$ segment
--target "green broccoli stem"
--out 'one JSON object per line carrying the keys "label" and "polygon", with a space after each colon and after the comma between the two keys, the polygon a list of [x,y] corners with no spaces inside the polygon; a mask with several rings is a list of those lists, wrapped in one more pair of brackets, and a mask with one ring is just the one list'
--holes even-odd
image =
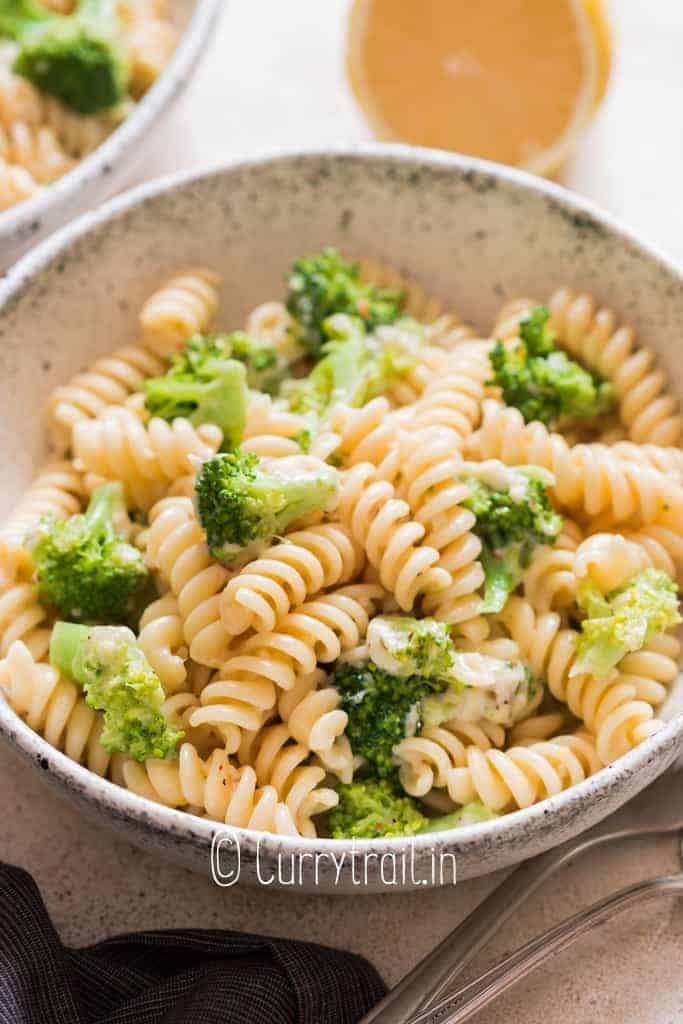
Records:
{"label": "green broccoli stem", "polygon": [[418,834],[440,831],[450,830],[460,825],[462,816],[462,809],[443,816],[427,819],[424,825],[419,828]]}
{"label": "green broccoli stem", "polygon": [[250,483],[249,488],[250,495],[258,501],[262,501],[266,507],[271,500],[274,491],[279,490],[284,502],[284,506],[277,514],[276,518],[284,525],[303,516],[320,507],[321,487],[320,479],[309,475],[298,477],[294,476],[290,479],[285,479],[264,473]]}
{"label": "green broccoli stem", "polygon": [[93,532],[106,533],[113,530],[116,513],[123,509],[123,489],[120,483],[114,482],[100,487],[94,492],[84,515],[86,522]]}
{"label": "green broccoli stem", "polygon": [[425,824],[418,830],[418,834],[448,830],[469,825],[477,824],[489,821],[499,816],[479,801],[473,801],[448,814],[426,820]]}
{"label": "green broccoli stem", "polygon": [[28,27],[44,22],[54,16],[45,8],[29,0],[5,0],[0,6],[0,36],[16,40],[20,39]]}
{"label": "green broccoli stem", "polygon": [[247,418],[248,394],[245,366],[236,360],[227,359],[223,362],[216,360],[211,379],[201,379],[190,370],[186,375],[176,374],[172,371],[161,377],[149,379],[145,384],[146,406],[151,414],[171,421],[178,417],[187,418],[196,426],[206,423],[213,423],[220,427],[223,434],[223,448],[229,450],[237,447],[242,441]]}
{"label": "green broccoli stem", "polygon": [[62,675],[81,683],[74,672],[74,667],[77,663],[77,657],[83,645],[87,640],[90,632],[90,627],[73,623],[58,621],[53,628],[50,642],[49,659],[52,665],[57,668]]}

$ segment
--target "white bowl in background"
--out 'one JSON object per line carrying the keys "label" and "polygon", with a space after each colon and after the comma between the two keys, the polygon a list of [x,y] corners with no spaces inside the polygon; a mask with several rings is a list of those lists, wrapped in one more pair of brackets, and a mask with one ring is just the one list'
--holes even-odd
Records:
{"label": "white bowl in background", "polygon": [[[155,286],[176,269],[195,264],[210,265],[223,273],[221,327],[239,327],[253,305],[283,293],[283,275],[295,257],[334,244],[351,256],[371,255],[409,273],[475,323],[485,327],[504,300],[516,294],[545,295],[562,283],[589,290],[635,326],[641,338],[658,352],[679,396],[683,398],[683,368],[678,351],[683,333],[683,282],[680,270],[586,202],[543,180],[474,159],[398,146],[369,146],[354,150],[305,153],[235,164],[203,175],[177,176],[141,187],[80,218],[24,257],[0,284],[0,406],[5,412],[0,427],[5,472],[0,506],[8,512],[45,454],[41,411],[50,390],[96,358],[136,337],[136,311]],[[675,760],[683,737],[683,716],[672,711],[668,725],[641,746],[579,785],[529,808],[480,825],[419,837],[412,842],[416,882],[407,877],[403,889],[428,880],[435,850],[454,853],[461,879],[497,870],[537,854],[597,823],[646,786]],[[208,871],[211,842],[221,825],[149,802],[96,776],[44,742],[0,698],[0,732],[51,785],[99,825],[115,828],[133,842],[198,871]],[[240,839],[243,881],[255,881],[257,854],[262,875],[276,870],[278,855],[319,853],[317,886],[309,861],[303,885],[315,892],[360,892],[351,872],[351,852],[396,853],[407,848],[405,840],[305,840],[234,830]],[[376,860],[369,868],[368,890],[382,888]],[[328,854],[347,855],[339,874]]]}
{"label": "white bowl in background", "polygon": [[121,125],[98,147],[67,174],[49,186],[37,196],[0,213],[0,271],[6,268],[37,242],[94,205],[127,185],[137,160],[143,155],[154,130],[179,96],[193,73],[199,59],[209,42],[212,28],[225,0],[170,0],[170,9],[173,22],[181,33],[176,50],[162,74]]}

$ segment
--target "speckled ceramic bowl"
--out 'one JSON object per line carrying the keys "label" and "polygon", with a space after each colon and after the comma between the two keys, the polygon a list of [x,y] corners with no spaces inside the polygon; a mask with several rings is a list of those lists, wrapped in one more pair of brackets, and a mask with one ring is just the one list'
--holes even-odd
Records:
{"label": "speckled ceramic bowl", "polygon": [[37,242],[64,224],[127,185],[136,161],[143,155],[154,130],[179,96],[192,75],[198,60],[210,39],[215,20],[225,0],[170,0],[169,6],[174,23],[182,34],[174,55],[162,75],[119,128],[100,146],[70,172],[34,198],[0,213],[0,271],[7,267]]}
{"label": "speckled ceramic bowl", "polygon": [[[352,255],[366,254],[393,263],[414,276],[476,323],[488,324],[504,298],[520,293],[544,296],[562,281],[590,290],[632,322],[659,354],[682,398],[683,378],[678,346],[683,335],[683,289],[680,271],[587,203],[544,181],[473,160],[397,147],[370,147],[358,151],[303,154],[235,165],[198,177],[172,179],[145,186],[80,219],[25,257],[0,284],[1,448],[5,455],[1,508],[10,508],[43,454],[41,410],[49,390],[98,356],[135,337],[136,310],[155,285],[176,268],[202,262],[223,271],[223,323],[238,326],[255,303],[282,293],[282,276],[294,257],[332,243]],[[387,891],[439,882],[434,851],[454,853],[460,878],[486,873],[528,858],[598,822],[643,788],[676,758],[683,735],[683,716],[674,715],[668,725],[642,746],[582,784],[529,809],[480,825],[418,838],[407,855],[405,875]],[[0,699],[0,731],[29,764],[99,826],[112,826],[136,843],[201,872],[208,872],[212,839],[220,830],[217,824],[153,804],[92,775],[41,740]],[[360,891],[367,871],[369,888],[383,888],[379,857],[363,862],[363,852],[398,854],[410,849],[402,840],[364,842],[282,839],[238,830],[223,844],[221,863],[229,881],[234,878],[236,844],[241,848],[240,878],[278,883],[278,870],[289,873],[292,854],[302,871],[304,886],[314,891]]]}

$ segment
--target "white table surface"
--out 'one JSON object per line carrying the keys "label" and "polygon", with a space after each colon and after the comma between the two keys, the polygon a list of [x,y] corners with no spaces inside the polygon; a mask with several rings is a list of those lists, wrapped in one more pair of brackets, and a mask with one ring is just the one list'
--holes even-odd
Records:
{"label": "white table surface", "polygon": [[[183,926],[246,929],[319,941],[368,955],[389,982],[395,982],[484,896],[495,881],[491,878],[426,893],[345,898],[310,897],[238,888],[219,890],[206,878],[169,866],[90,826],[43,787],[40,780],[3,747],[0,751],[0,858],[25,866],[35,875],[64,940],[77,945],[125,930]],[[179,168],[200,168],[242,155],[291,146],[362,140],[367,135],[344,89],[339,60],[346,0],[232,0],[205,64],[160,135],[153,152],[139,170],[138,181]],[[683,260],[683,202],[680,181],[683,168],[683,65],[680,58],[683,12],[680,0],[622,0],[611,7],[617,37],[616,64],[608,99],[565,176],[566,183],[598,201],[673,256]],[[683,1019],[683,916],[677,903],[666,901],[632,912],[596,932],[476,1018],[480,1023],[581,1024],[599,1019],[621,1024],[673,1024]],[[476,966],[482,965],[585,903],[637,878],[677,870],[679,861],[675,843],[670,841],[597,855],[565,871],[504,929]]]}

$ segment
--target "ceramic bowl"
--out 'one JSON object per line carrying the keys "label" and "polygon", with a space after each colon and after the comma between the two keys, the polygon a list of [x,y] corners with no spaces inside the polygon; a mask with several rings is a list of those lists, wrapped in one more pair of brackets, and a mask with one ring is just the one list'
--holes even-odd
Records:
{"label": "ceramic bowl", "polygon": [[[38,247],[15,266],[0,285],[0,406],[5,412],[0,429],[5,472],[0,505],[9,510],[44,453],[41,410],[49,391],[95,358],[135,337],[136,310],[157,284],[179,267],[201,263],[223,271],[222,319],[225,326],[241,325],[248,310],[262,300],[283,294],[283,275],[295,257],[334,244],[352,256],[366,255],[398,265],[477,324],[488,325],[504,299],[518,294],[545,295],[562,282],[591,291],[634,325],[658,354],[683,399],[683,370],[677,348],[683,333],[683,291],[681,273],[653,250],[584,201],[547,182],[490,164],[430,151],[374,146],[352,151],[305,153],[235,164],[200,176],[181,176],[146,185],[85,216]],[[350,841],[283,839],[236,829],[222,847],[225,875],[234,869],[237,845],[241,853],[240,878],[247,883],[264,877],[277,886],[279,866],[299,857],[303,886],[313,891],[358,892],[367,869],[368,889],[383,889],[380,854],[409,857],[409,869],[388,891],[438,883],[432,872],[437,852],[453,853],[460,879],[494,871],[534,855],[597,823],[647,785],[676,759],[683,735],[683,716],[675,714],[659,733],[610,767],[554,798],[485,824],[421,837],[410,843],[400,840]],[[98,825],[115,828],[137,844],[196,870],[208,872],[212,839],[222,831],[218,824],[151,803],[87,772],[37,736],[0,699],[0,732],[34,769]],[[358,869],[358,858],[369,850],[376,856]]]}
{"label": "ceramic bowl", "polygon": [[181,33],[180,40],[171,60],[158,80],[117,130],[69,173],[44,190],[40,195],[0,213],[0,270],[7,267],[42,238],[128,184],[136,161],[143,155],[156,127],[171,108],[190,78],[200,57],[210,40],[212,28],[224,0],[170,0],[169,6],[173,21]]}

